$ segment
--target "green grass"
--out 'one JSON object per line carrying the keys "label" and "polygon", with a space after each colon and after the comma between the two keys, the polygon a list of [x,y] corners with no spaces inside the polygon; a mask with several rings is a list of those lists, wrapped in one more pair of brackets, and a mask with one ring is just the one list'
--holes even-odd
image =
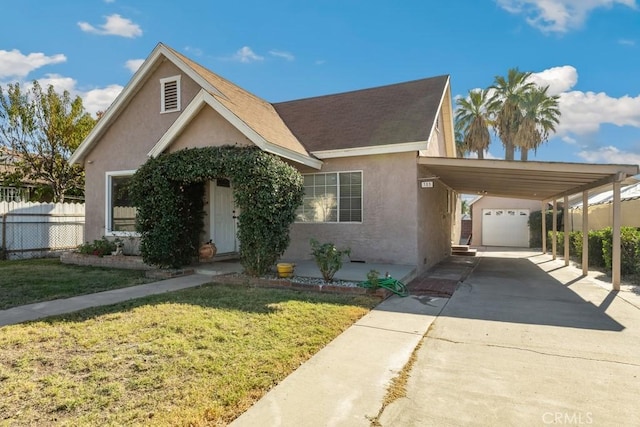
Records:
{"label": "green grass", "polygon": [[210,284],[197,288],[149,297],[107,307],[101,307],[37,322],[3,327],[0,334],[0,425],[227,425],[270,389],[380,301],[364,296],[340,295]]}
{"label": "green grass", "polygon": [[63,264],[57,259],[33,259],[29,260],[0,261],[0,310],[21,305],[86,294],[136,285],[150,282],[142,271],[127,270],[69,265]]}

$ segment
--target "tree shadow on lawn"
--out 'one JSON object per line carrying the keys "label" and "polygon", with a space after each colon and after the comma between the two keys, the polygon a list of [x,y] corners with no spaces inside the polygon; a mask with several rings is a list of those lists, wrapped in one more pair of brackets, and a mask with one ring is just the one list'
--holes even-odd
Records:
{"label": "tree shadow on lawn", "polygon": [[75,312],[52,316],[27,323],[40,322],[52,324],[64,321],[81,321],[107,314],[130,311],[143,306],[169,304],[195,305],[207,308],[238,311],[259,314],[267,314],[279,311],[278,304],[285,302],[296,301],[309,303],[354,306],[371,309],[380,303],[380,299],[375,297],[363,295],[320,293],[311,291],[254,287],[246,285],[238,285],[220,284],[212,282],[197,287],[134,299],[110,305],[88,308]]}

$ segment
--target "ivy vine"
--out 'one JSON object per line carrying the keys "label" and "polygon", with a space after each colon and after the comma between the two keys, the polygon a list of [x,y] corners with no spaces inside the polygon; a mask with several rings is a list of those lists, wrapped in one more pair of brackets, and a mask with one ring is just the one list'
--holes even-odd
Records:
{"label": "ivy vine", "polygon": [[254,147],[221,146],[187,149],[150,159],[134,174],[130,188],[132,199],[137,208],[137,228],[141,235],[141,252],[145,262],[156,266],[178,268],[190,264],[197,255],[204,228],[204,210],[203,197],[206,182],[220,178],[230,179],[236,205],[240,212],[238,220],[238,239],[240,243],[240,259],[247,274],[262,275],[271,268],[290,244],[289,228],[295,217],[295,210],[301,205],[304,193],[302,177],[296,169],[279,158]]}

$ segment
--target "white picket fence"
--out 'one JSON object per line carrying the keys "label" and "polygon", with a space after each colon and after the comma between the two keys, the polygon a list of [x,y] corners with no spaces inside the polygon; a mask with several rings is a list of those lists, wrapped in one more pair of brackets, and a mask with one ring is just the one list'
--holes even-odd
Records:
{"label": "white picket fence", "polygon": [[52,252],[71,249],[76,247],[84,242],[85,205],[74,203],[42,203],[20,202],[0,202],[0,245],[8,259],[27,258],[42,256]]}

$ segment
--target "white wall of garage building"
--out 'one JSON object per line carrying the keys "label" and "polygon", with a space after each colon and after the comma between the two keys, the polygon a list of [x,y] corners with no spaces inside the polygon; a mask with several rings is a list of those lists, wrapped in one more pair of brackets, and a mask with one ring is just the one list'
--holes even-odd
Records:
{"label": "white wall of garage building", "polygon": [[471,245],[478,246],[529,247],[529,230],[528,221],[530,213],[541,209],[541,202],[534,200],[518,199],[487,196],[481,196],[470,202],[472,211],[473,231]]}

